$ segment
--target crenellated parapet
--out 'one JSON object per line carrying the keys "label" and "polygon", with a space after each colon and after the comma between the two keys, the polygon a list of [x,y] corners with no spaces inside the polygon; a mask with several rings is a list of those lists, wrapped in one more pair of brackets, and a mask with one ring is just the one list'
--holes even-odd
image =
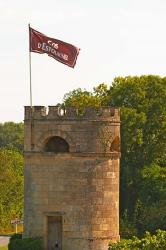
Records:
{"label": "crenellated parapet", "polygon": [[49,106],[47,112],[47,108],[44,106],[33,106],[32,108],[29,106],[25,106],[25,120],[32,119],[42,119],[48,120],[52,119],[57,120],[63,120],[70,119],[68,120],[75,119],[73,120],[82,119],[106,120],[109,120],[120,121],[120,109],[107,106],[104,106],[97,109],[90,107],[86,108],[83,113],[84,114],[80,114],[78,109],[76,107],[66,106],[68,107],[54,106]]}

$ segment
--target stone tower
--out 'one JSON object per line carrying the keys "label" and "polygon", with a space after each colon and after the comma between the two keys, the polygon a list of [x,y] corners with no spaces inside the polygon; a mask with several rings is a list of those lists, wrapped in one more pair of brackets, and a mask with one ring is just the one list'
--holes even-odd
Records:
{"label": "stone tower", "polygon": [[37,106],[33,107],[33,120],[31,117],[31,107],[27,106],[25,109],[25,186],[24,236],[33,237],[42,237],[45,250],[59,249],[60,250],[107,250],[110,239],[116,242],[119,238],[119,169],[120,147],[120,117],[118,109],[107,107],[102,107],[97,111],[91,108],[86,109],[84,115],[79,115],[76,109],[72,107],[67,107],[63,109],[57,106],[50,106],[47,114],[45,106]]}

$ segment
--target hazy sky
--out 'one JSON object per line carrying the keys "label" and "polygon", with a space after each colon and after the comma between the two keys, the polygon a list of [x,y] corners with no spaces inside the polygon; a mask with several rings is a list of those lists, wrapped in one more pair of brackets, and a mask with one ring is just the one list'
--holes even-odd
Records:
{"label": "hazy sky", "polygon": [[29,63],[28,40],[28,23],[30,22],[33,28],[51,37],[73,44],[81,49],[81,51],[74,69],[60,63],[49,56],[32,53],[32,73],[33,105],[54,105],[62,101],[64,94],[78,87],[85,88],[91,91],[94,86],[104,82],[110,85],[114,77],[119,76],[150,74],[164,76],[166,71],[166,0],[46,0],[0,0],[0,47],[1,51],[0,58],[0,82],[1,86],[0,97],[0,122],[9,121],[22,121],[24,116],[24,106],[29,104]]}

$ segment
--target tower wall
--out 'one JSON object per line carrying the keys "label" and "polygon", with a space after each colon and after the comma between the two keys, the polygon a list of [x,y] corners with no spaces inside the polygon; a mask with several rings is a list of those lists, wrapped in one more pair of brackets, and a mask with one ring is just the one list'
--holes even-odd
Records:
{"label": "tower wall", "polygon": [[[120,123],[119,110],[108,107],[104,107],[97,111],[91,109],[87,109],[84,115],[79,116],[76,109],[70,107],[62,110],[58,107],[50,107],[48,114],[44,106],[33,107],[33,120],[30,106],[25,108],[25,206],[24,217],[25,228],[24,235],[32,237],[38,236],[44,239],[45,249],[49,249],[48,217],[55,216],[62,216],[62,250],[108,250],[108,241],[112,240],[117,241],[119,238],[119,169],[120,147]],[[45,152],[45,145],[48,139],[57,136],[65,140],[69,146],[69,152],[61,153]]]}

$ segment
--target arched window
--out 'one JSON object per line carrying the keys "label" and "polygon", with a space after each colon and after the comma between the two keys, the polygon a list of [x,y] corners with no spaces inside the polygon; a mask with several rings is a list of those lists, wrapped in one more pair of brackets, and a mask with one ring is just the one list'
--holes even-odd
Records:
{"label": "arched window", "polygon": [[112,142],[111,144],[110,151],[113,152],[120,152],[120,139],[117,135]]}
{"label": "arched window", "polygon": [[44,151],[47,152],[62,153],[69,152],[69,146],[67,142],[62,138],[57,136],[52,136],[54,137],[49,138],[44,147]]}

